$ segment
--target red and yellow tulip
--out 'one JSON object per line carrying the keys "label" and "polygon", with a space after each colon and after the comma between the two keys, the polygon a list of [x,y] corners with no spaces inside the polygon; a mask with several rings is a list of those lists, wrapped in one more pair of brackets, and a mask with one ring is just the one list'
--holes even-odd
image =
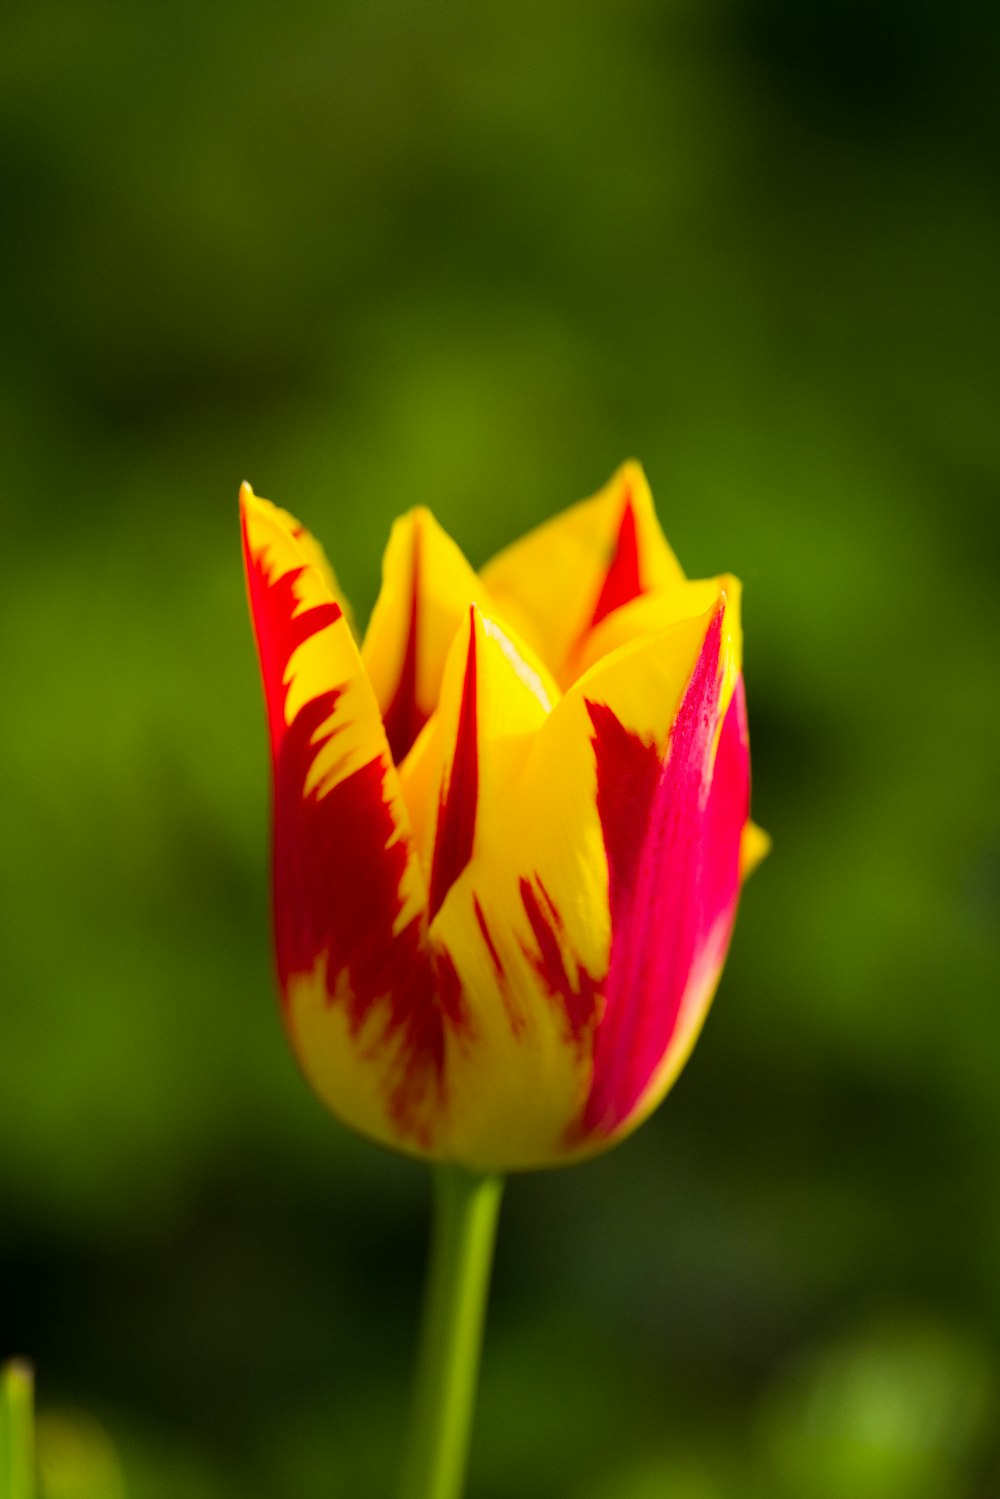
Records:
{"label": "red and yellow tulip", "polygon": [[715,989],[729,944],[742,880],[767,843],[749,820],[749,766],[737,580],[687,581],[659,527],[642,469],[629,462],[603,490],[513,544],[477,574],[425,509],[396,521],[386,551],[381,592],[360,647],[338,586],[318,544],[291,516],[243,488],[241,499],[246,574],[267,707],[273,763],[273,891],[276,952],[285,1026],[300,1064],[322,1101],[352,1127],[398,1149],[487,1171],[540,1167],[594,1154],[632,1131],[662,1099],[691,1051]]}

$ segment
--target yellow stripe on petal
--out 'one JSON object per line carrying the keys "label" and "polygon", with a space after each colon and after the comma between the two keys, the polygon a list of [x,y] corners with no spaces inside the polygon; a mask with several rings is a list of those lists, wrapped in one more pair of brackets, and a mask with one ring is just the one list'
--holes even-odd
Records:
{"label": "yellow stripe on petal", "polygon": [[483,575],[498,608],[546,662],[564,688],[578,672],[578,653],[586,636],[617,610],[643,594],[671,591],[684,583],[684,574],[660,528],[645,475],[636,462],[624,464],[600,493],[567,509],[500,553],[483,570]]}
{"label": "yellow stripe on petal", "polygon": [[448,651],[471,603],[490,609],[489,593],[460,550],[425,508],[415,509],[394,523],[383,562],[382,586],[362,645],[362,658],[383,715],[391,751],[397,765],[403,761],[435,707]]}
{"label": "yellow stripe on petal", "polygon": [[344,616],[316,562],[301,547],[291,518],[245,489],[241,498],[248,587],[271,727],[274,789],[274,895],[276,951],[287,1029],[304,1071],[330,1108],[358,1130],[404,1149],[433,1152],[441,1127],[441,1092],[445,1029],[459,1018],[446,1016],[443,986],[426,939],[426,885],[375,697]]}

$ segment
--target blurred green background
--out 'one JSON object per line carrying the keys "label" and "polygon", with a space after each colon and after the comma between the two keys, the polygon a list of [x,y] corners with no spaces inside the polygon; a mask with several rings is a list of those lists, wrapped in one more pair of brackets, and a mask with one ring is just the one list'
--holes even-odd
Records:
{"label": "blurred green background", "polygon": [[388,1493],[405,1412],[426,1228],[426,1174],[345,1134],[312,1099],[284,1048],[272,994],[267,921],[268,754],[236,541],[239,480],[296,511],[321,537],[364,618],[392,516],[426,502],[477,563],[532,523],[597,488],[628,454],[645,462],[667,532],[689,573],[743,576],[757,813],[776,849],[747,891],[730,963],[701,1045],[664,1108],[632,1141],[598,1163],[511,1182],[505,1207],[472,1464],[473,1499],[994,1499],[1000,1491],[1000,1283],[997,729],[1000,329],[1000,11],[978,3],[584,0],[473,6],[454,0],[251,0],[237,11],[219,0],[48,0],[7,10],[0,33],[0,415],[6,563],[0,610],[0,1349],[37,1360],[48,1499],[366,1499]]}

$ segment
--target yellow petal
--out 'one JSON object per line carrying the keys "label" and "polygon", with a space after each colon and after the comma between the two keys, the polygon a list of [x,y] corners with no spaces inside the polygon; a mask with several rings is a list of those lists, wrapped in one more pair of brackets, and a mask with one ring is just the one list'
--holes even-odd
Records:
{"label": "yellow petal", "polygon": [[549,666],[562,686],[568,685],[576,673],[578,652],[585,637],[615,610],[642,594],[669,592],[684,583],[684,575],[659,526],[645,474],[636,462],[627,462],[598,494],[567,509],[500,553],[483,570],[483,576],[497,607]]}

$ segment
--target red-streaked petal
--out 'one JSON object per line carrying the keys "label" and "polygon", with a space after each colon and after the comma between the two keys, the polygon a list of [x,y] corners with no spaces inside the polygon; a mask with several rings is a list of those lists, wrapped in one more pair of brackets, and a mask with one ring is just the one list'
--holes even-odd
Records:
{"label": "red-streaked petal", "polygon": [[375,698],[343,615],[318,569],[308,561],[286,516],[246,489],[241,497],[247,582],[268,707],[274,775],[273,885],[276,953],[287,1027],[304,1070],[329,1107],[354,1127],[404,1149],[433,1151],[441,1129],[445,1029],[461,1018],[443,1013],[453,988],[438,970],[426,937],[426,887]]}
{"label": "red-streaked petal", "polygon": [[[681,742],[700,705],[711,721],[701,729],[708,759],[707,797],[724,717],[738,677],[738,619],[720,593],[712,609],[616,652],[596,666],[561,699],[536,734],[521,771],[506,795],[480,800],[475,857],[453,886],[431,930],[450,952],[475,1019],[475,1045],[450,1047],[448,1067],[456,1155],[481,1167],[535,1167],[596,1152],[633,1126],[667,1085],[666,1062],[678,1066],[682,1039],[694,1035],[688,1018],[704,1014],[706,965],[713,979],[722,957],[714,941],[698,944],[689,965],[682,949],[677,975],[664,962],[638,975],[639,990],[626,996],[619,976],[631,934],[642,927],[641,901],[659,899],[656,881],[669,840],[651,815],[676,741],[675,773],[685,760]],[[622,1044],[639,1049],[625,1022],[608,1017],[617,1003],[640,1006],[639,1031],[655,1030],[657,1054],[638,1057],[640,1082],[628,1077],[601,1113],[600,1074],[609,1044],[597,1041],[604,1025],[622,1026]],[[595,744],[597,720],[611,749]],[[674,1005],[674,1023],[655,1024]],[[722,880],[706,877],[705,889],[718,890]],[[640,1095],[622,1103],[630,1084]]]}
{"label": "red-streaked petal", "polygon": [[662,761],[658,745],[628,731],[607,707],[591,704],[597,772],[598,804],[607,847],[612,928],[611,960],[605,987],[606,1006],[594,1038],[594,1073],[583,1121],[584,1132],[611,1136],[654,1107],[690,1049],[720,973],[735,916],[740,884],[740,845],[749,805],[749,765],[742,677],[723,706],[725,675],[721,658],[723,615],[721,609],[713,621],[671,732],[668,754]]}
{"label": "red-streaked petal", "polygon": [[645,475],[637,463],[628,462],[596,496],[572,506],[502,552],[483,568],[483,577],[498,608],[548,665],[564,688],[579,674],[578,657],[589,633],[620,608],[641,595],[668,591],[684,585],[683,573],[659,527]]}
{"label": "red-streaked petal", "polygon": [[[602,844],[592,797],[581,807],[569,789],[545,785],[538,810],[516,795],[520,780],[553,703],[542,667],[519,649],[498,624],[473,608],[449,655],[438,709],[402,770],[404,795],[428,808],[424,834],[439,878],[440,902],[429,929],[435,946],[448,954],[468,1011],[468,1027],[449,1041],[446,1066],[452,1150],[457,1159],[500,1168],[541,1164],[559,1155],[567,1123],[581,1109],[588,1077],[587,1020],[575,993],[578,976],[592,954],[606,953],[607,919]],[[576,833],[588,821],[593,858],[583,862],[577,847],[567,868],[546,836],[556,800]],[[553,931],[563,919],[555,903],[564,904],[567,928]],[[586,904],[592,893],[597,912]],[[585,738],[580,751],[591,756]]]}
{"label": "red-streaked petal", "polygon": [[472,605],[452,644],[443,673],[438,706],[400,769],[400,782],[431,889],[430,910],[435,916],[452,885],[473,854],[479,807],[505,793],[522,765],[532,738],[560,693],[543,665],[499,624]]}
{"label": "red-streaked petal", "polygon": [[381,709],[394,762],[400,765],[436,706],[448,651],[471,603],[490,608],[489,592],[459,550],[426,509],[417,508],[394,523],[383,563],[383,584],[362,645],[362,658]]}
{"label": "red-streaked petal", "polygon": [[431,873],[429,913],[431,920],[439,909],[448,891],[472,857],[479,788],[477,633],[473,616],[470,621],[461,695],[449,774],[440,791]]}
{"label": "red-streaked petal", "polygon": [[723,590],[732,598],[738,597],[740,586],[738,581],[728,575],[709,580],[688,580],[666,591],[643,594],[616,608],[585,633],[566,673],[573,681],[613,651],[645,637],[657,635],[680,620],[700,615],[709,609]]}

